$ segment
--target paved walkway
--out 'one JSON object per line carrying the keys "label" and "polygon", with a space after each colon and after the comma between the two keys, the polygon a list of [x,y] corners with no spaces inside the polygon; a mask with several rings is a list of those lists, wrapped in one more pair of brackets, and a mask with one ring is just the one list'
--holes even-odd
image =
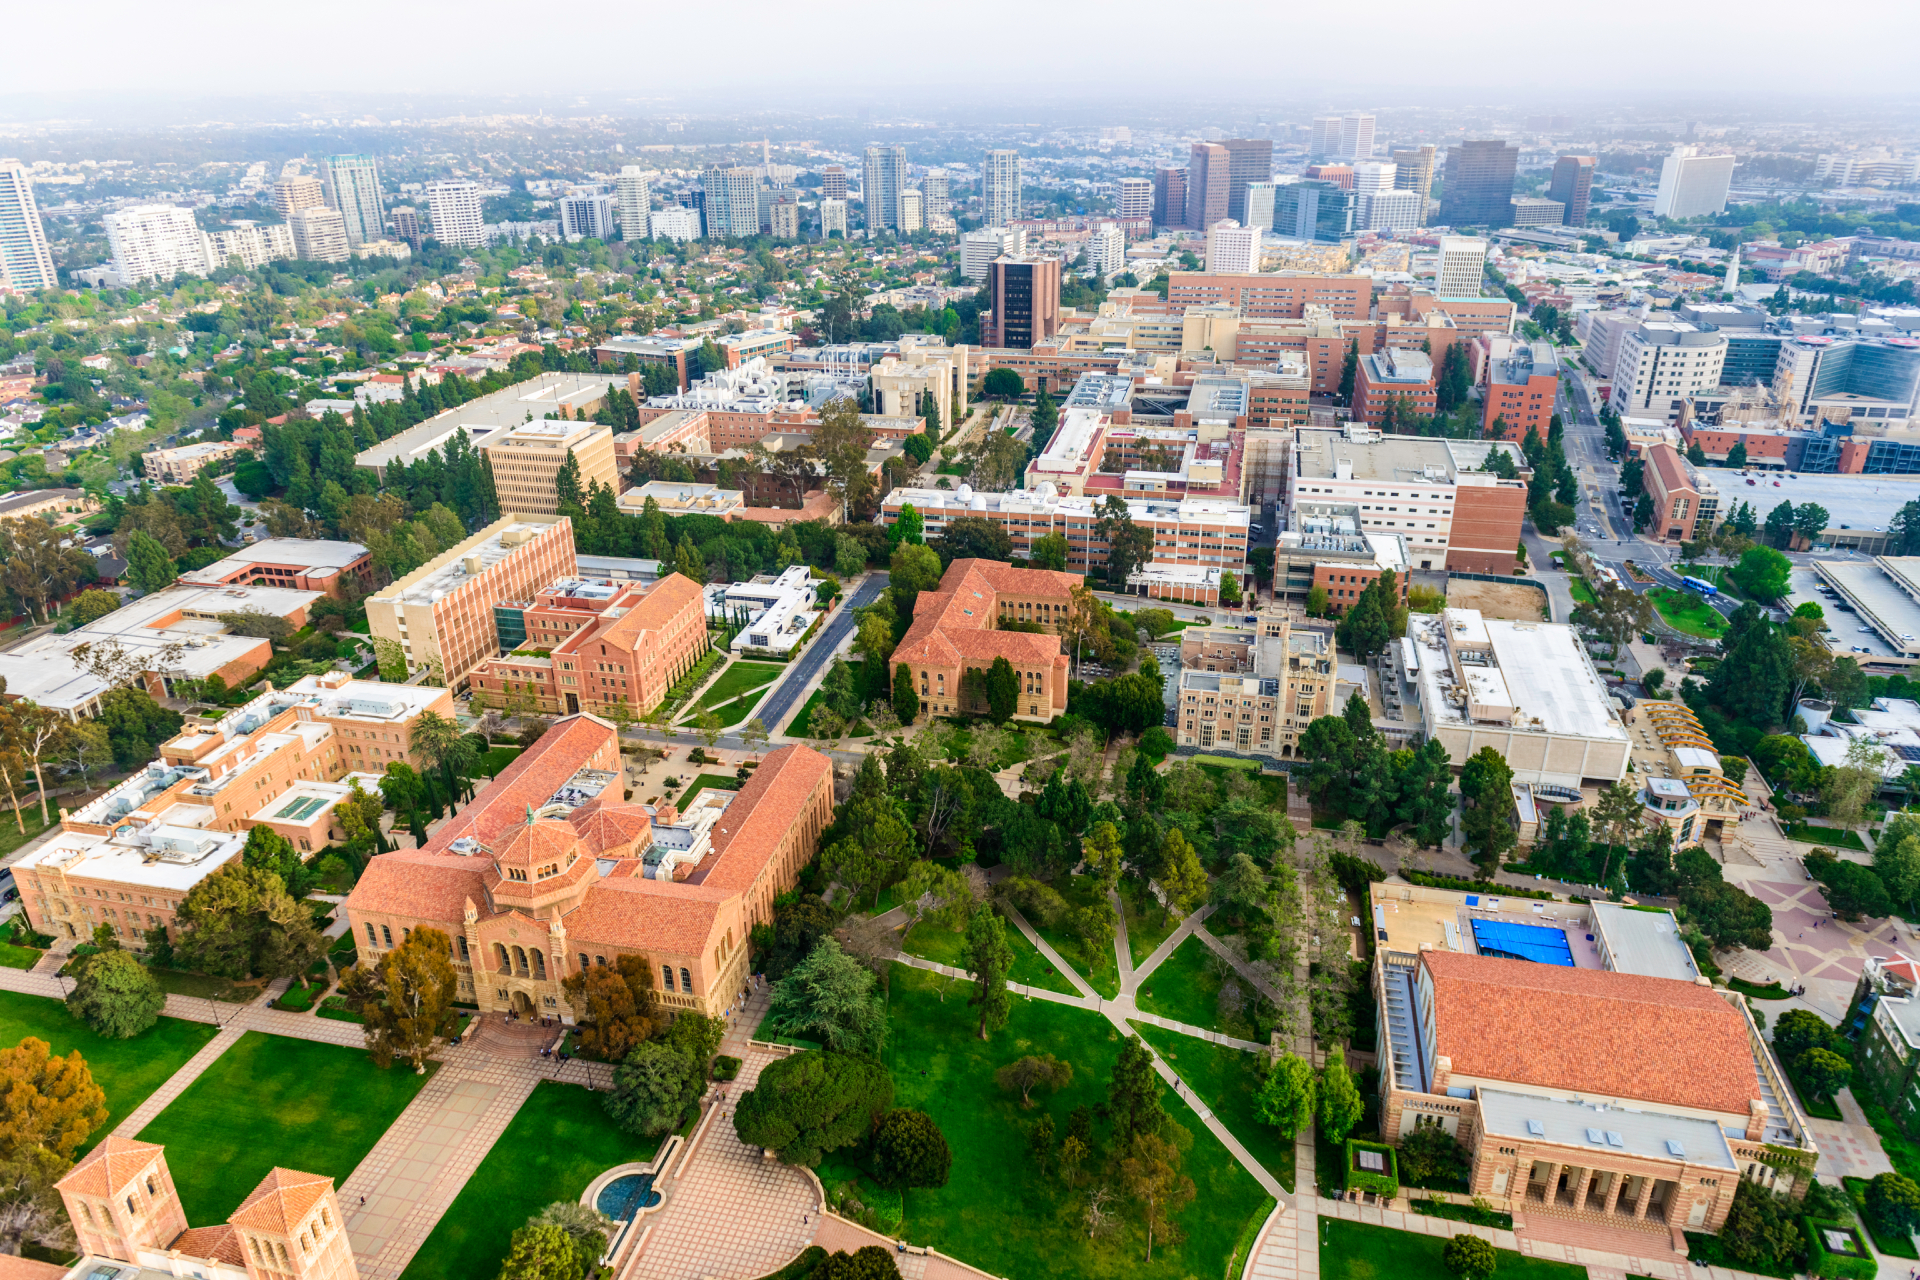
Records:
{"label": "paved walkway", "polygon": [[235,1025],[223,1028],[158,1088],[135,1108],[112,1132],[117,1136],[134,1139],[174,1100],[246,1033]]}

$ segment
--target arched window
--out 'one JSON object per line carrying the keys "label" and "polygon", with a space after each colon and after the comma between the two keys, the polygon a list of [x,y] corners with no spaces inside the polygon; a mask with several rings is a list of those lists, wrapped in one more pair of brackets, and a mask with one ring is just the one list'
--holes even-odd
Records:
{"label": "arched window", "polygon": [[365,926],[368,942],[370,946],[377,945],[377,940],[375,931],[375,927],[372,922],[367,922]]}
{"label": "arched window", "polygon": [[138,1207],[134,1198],[130,1194],[125,1200],[128,1213],[132,1216],[138,1217]]}
{"label": "arched window", "polygon": [[149,1195],[158,1195],[156,1182],[152,1175],[148,1175],[146,1179],[146,1185]]}
{"label": "arched window", "polygon": [[466,939],[463,935],[456,938],[456,942],[460,961],[463,963],[470,963],[469,947]]}
{"label": "arched window", "polygon": [[514,971],[521,976],[529,976],[529,966],[524,948],[517,946],[512,948],[514,959]]}
{"label": "arched window", "polygon": [[682,967],[680,973],[683,993],[690,994],[693,992],[693,985],[689,969]]}
{"label": "arched window", "polygon": [[663,965],[662,969],[663,975],[663,985],[665,990],[671,992],[676,990],[675,985],[673,968],[669,965]]}
{"label": "arched window", "polygon": [[579,958],[579,968],[584,971],[590,967],[590,963],[589,956],[585,953],[580,953]]}
{"label": "arched window", "polygon": [[531,952],[531,956],[534,972],[533,976],[544,981],[547,975],[544,954],[536,949]]}
{"label": "arched window", "polygon": [[390,927],[384,924],[380,927],[384,943],[387,948],[391,948],[393,944]]}
{"label": "arched window", "polygon": [[497,971],[501,974],[511,974],[511,967],[508,953],[504,944],[494,943],[497,965]]}

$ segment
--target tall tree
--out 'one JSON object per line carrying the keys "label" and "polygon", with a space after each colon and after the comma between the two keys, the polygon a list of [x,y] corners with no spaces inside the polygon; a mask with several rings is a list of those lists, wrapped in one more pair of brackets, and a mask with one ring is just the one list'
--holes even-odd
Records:
{"label": "tall tree", "polygon": [[301,973],[327,952],[327,941],[320,935],[305,904],[290,897],[277,874],[231,862],[189,890],[175,916],[182,933],[175,947],[183,966],[236,980],[256,975],[272,979]]}
{"label": "tall tree", "polygon": [[416,926],[407,933],[401,945],[380,955],[376,962],[359,964],[349,975],[344,992],[363,1018],[367,1046],[376,1065],[384,1069],[400,1058],[412,1064],[418,1073],[424,1073],[426,1061],[441,1034],[449,1027],[457,986],[450,941],[445,933],[427,926]]}
{"label": "tall tree", "polygon": [[991,1032],[1005,1025],[1011,1011],[1011,996],[1007,989],[1007,976],[1014,959],[1012,948],[1005,938],[1004,923],[995,911],[977,909],[967,924],[967,943],[969,966],[974,976],[974,989],[968,1003],[979,1011],[978,1034],[983,1041],[988,1039]]}

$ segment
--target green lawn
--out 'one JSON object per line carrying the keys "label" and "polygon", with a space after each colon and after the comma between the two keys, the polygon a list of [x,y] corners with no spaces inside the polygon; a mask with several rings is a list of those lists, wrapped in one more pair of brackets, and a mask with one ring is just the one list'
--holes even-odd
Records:
{"label": "green lawn", "polygon": [[1137,967],[1160,946],[1182,921],[1170,911],[1166,911],[1145,892],[1137,898],[1123,888],[1120,895],[1125,911],[1131,963]]}
{"label": "green lawn", "polygon": [[1573,576],[1569,582],[1570,593],[1576,603],[1587,604],[1597,603],[1594,593],[1584,578]]}
{"label": "green lawn", "polygon": [[1130,1020],[1130,1024],[1169,1064],[1262,1165],[1290,1191],[1294,1189],[1295,1143],[1257,1118],[1257,1095],[1264,1081],[1261,1054],[1207,1042],[1155,1026]]}
{"label": "green lawn", "polygon": [[73,1018],[60,1001],[0,990],[0,1047],[15,1047],[29,1035],[47,1042],[54,1053],[62,1055],[78,1049],[105,1094],[110,1113],[107,1122],[97,1129],[87,1147],[106,1135],[217,1034],[217,1027],[165,1017],[144,1034],[129,1040],[104,1039]]}
{"label": "green lawn", "polygon": [[1726,632],[1726,620],[1711,607],[1704,598],[1691,592],[1658,587],[1648,593],[1663,620],[1682,633],[1700,638],[1715,639]]}
{"label": "green lawn", "polygon": [[522,749],[517,746],[494,745],[477,760],[469,776],[491,778],[496,776],[517,758]]}
{"label": "green lawn", "polygon": [[676,803],[677,807],[684,811],[691,800],[702,790],[710,788],[737,790],[743,785],[735,775],[703,773],[697,776],[684,790]]}
{"label": "green lawn", "polygon": [[497,1273],[513,1230],[554,1200],[577,1200],[597,1175],[619,1164],[649,1160],[657,1153],[661,1139],[636,1137],[617,1128],[605,1117],[601,1096],[575,1085],[544,1081],[538,1084],[402,1274],[410,1280],[444,1277],[486,1277]]}
{"label": "green lawn", "polygon": [[[1119,994],[1118,972],[1112,945],[1105,944],[1090,950],[1079,940],[1057,927],[1047,927],[1031,920],[1039,933],[1080,975],[1097,992],[1110,1000]],[[1074,908],[1081,908],[1103,899],[1097,878],[1083,876],[1073,876],[1059,881],[1054,885]]]}
{"label": "green lawn", "polygon": [[787,669],[784,664],[776,664],[740,661],[733,663],[703,693],[695,704],[695,709],[709,709],[752,690],[758,689],[770,683]]}
{"label": "green lawn", "polygon": [[1212,953],[1198,937],[1189,935],[1165,961],[1141,982],[1136,998],[1138,1007],[1149,1013],[1205,1029],[1217,1029],[1218,1013],[1217,999],[1222,979],[1208,971],[1207,962]]}
{"label": "green lawn", "polygon": [[[891,1032],[885,1056],[896,1085],[896,1105],[924,1110],[937,1121],[953,1150],[952,1176],[944,1188],[907,1191],[902,1233],[910,1242],[929,1244],[995,1274],[1014,1277],[1070,1276],[1080,1280],[1172,1280],[1222,1276],[1249,1219],[1262,1212],[1267,1200],[1261,1188],[1177,1097],[1163,1092],[1166,1109],[1194,1136],[1183,1167],[1196,1186],[1196,1197],[1178,1217],[1186,1237],[1179,1243],[1156,1242],[1151,1263],[1143,1262],[1144,1235],[1130,1216],[1120,1234],[1105,1242],[1089,1242],[1082,1220],[1084,1191],[1033,1171],[1026,1154],[1026,1126],[1045,1113],[1063,1134],[1073,1108],[1101,1104],[1120,1048],[1120,1032],[1091,1011],[1041,1001],[1015,1002],[1008,1025],[980,1042],[964,984],[937,999],[928,974],[896,965],[890,1002]],[[1055,1094],[1037,1094],[1032,1111],[994,1083],[994,1071],[1026,1054],[1051,1053],[1074,1064],[1073,1082]],[[1106,1125],[1095,1122],[1096,1145],[1105,1144]],[[1104,1166],[1098,1154],[1087,1165]]]}
{"label": "green lawn", "polygon": [[1189,758],[1192,762],[1203,767],[1211,765],[1220,768],[1259,772],[1262,767],[1260,762],[1233,757],[1198,754]]}
{"label": "green lawn", "polygon": [[[788,736],[805,737],[809,735],[812,711],[822,704],[822,688],[816,688],[799,710],[789,721],[784,731]],[[863,662],[855,661],[847,664],[852,674],[856,690],[863,687]],[[770,731],[776,727],[769,726]]]}
{"label": "green lawn", "polygon": [[58,812],[49,801],[48,812],[52,822],[42,822],[39,805],[23,805],[16,813],[0,813],[0,857],[9,854],[59,821]]}
{"label": "green lawn", "polygon": [[364,1050],[248,1032],[138,1135],[141,1140],[165,1145],[188,1222],[222,1222],[275,1165],[344,1181],[427,1081],[401,1064],[384,1071],[373,1066]]}
{"label": "green lawn", "polygon": [[[1011,981],[1069,995],[1079,994],[1069,979],[1056,971],[1050,963],[1011,921],[1005,921],[1005,934],[1016,959],[1009,975]],[[916,924],[902,941],[901,949],[908,954],[965,970],[970,969],[964,934],[938,927],[930,923]]]}
{"label": "green lawn", "polygon": [[44,953],[34,948],[20,946],[9,943],[0,943],[0,966],[24,970],[31,969]]}
{"label": "green lawn", "polygon": [[[1320,1218],[1320,1275],[1323,1280],[1398,1280],[1403,1277],[1443,1277],[1450,1274],[1441,1259],[1447,1238],[1419,1234],[1328,1217]],[[1585,1280],[1587,1268],[1532,1257],[1499,1249],[1496,1276],[1501,1280]]]}
{"label": "green lawn", "polygon": [[718,708],[716,712],[722,727],[731,727],[745,720],[750,712],[759,702],[766,691],[762,689],[750,692]]}

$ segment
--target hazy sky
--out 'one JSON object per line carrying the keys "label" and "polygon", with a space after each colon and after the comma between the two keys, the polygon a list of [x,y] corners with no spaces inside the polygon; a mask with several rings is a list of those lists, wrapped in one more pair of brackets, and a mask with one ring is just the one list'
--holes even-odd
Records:
{"label": "hazy sky", "polygon": [[143,95],[170,101],[295,92],[552,95],[573,88],[670,101],[670,109],[695,112],[883,98],[928,108],[1079,97],[1163,112],[1170,99],[1232,100],[1253,106],[1415,104],[1423,91],[1449,103],[1659,97],[1825,97],[1861,105],[1881,95],[1912,100],[1920,67],[1920,4],[1912,0],[1705,0],[1611,0],[1595,5],[1373,0],[1365,3],[1214,0],[1180,4],[1111,0],[962,0],[958,3],[762,2],[555,5],[479,0],[454,5],[332,0],[323,4],[16,0],[1,27],[11,50],[0,94],[45,94],[85,115],[86,94]]}

